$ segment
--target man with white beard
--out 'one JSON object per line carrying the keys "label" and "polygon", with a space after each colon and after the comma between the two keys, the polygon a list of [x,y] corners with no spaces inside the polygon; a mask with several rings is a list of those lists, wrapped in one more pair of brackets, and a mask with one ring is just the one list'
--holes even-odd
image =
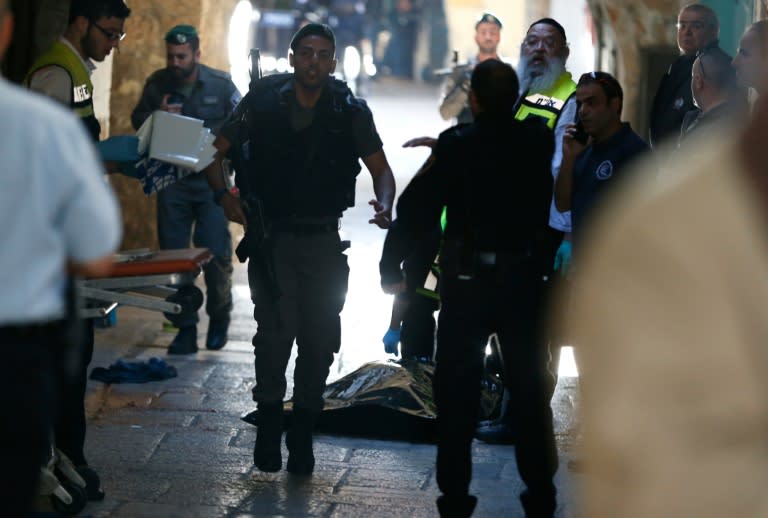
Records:
{"label": "man with white beard", "polygon": [[[555,149],[550,169],[555,180],[558,175],[562,160],[562,141],[566,126],[574,122],[577,110],[575,95],[576,85],[565,66],[569,53],[565,30],[561,24],[550,18],[543,18],[531,24],[521,45],[517,71],[520,79],[521,93],[515,112],[515,118],[520,121],[532,117],[541,117],[554,132]],[[571,260],[571,221],[570,212],[560,213],[552,201],[550,210],[549,227],[543,239],[543,251],[542,275],[546,280],[546,292],[551,293],[555,270],[566,276]],[[476,431],[476,437],[484,442],[508,444],[514,442],[513,423],[509,422],[508,403],[508,394],[505,394],[501,415],[497,420],[481,422]],[[560,345],[551,340],[550,392],[554,392],[559,361]]]}

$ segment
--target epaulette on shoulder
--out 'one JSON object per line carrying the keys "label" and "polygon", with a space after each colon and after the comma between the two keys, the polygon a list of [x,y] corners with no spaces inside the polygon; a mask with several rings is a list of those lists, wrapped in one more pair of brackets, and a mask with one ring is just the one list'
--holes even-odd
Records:
{"label": "epaulette on shoulder", "polygon": [[257,90],[268,89],[282,86],[292,79],[293,75],[289,73],[283,73],[281,74],[275,74],[266,76],[256,79],[252,79],[248,90]]}
{"label": "epaulette on shoulder", "polygon": [[452,138],[458,137],[465,133],[468,128],[473,125],[470,123],[459,123],[443,131],[439,137]]}
{"label": "epaulette on shoulder", "polygon": [[159,80],[165,79],[169,74],[167,68],[164,68],[153,71],[147,78],[147,82],[153,82]]}
{"label": "epaulette on shoulder", "polygon": [[328,87],[331,92],[335,94],[340,94],[344,95],[348,94],[352,94],[351,90],[346,82],[335,77],[331,76],[328,81]]}
{"label": "epaulette on shoulder", "polygon": [[231,78],[231,74],[225,71],[212,68],[208,67],[208,69],[211,75],[219,79],[230,80]]}
{"label": "epaulette on shoulder", "polygon": [[353,109],[362,110],[367,109],[367,105],[366,101],[360,98],[356,97],[345,81],[332,77],[330,77],[328,85],[328,92],[335,98],[341,100],[345,104]]}

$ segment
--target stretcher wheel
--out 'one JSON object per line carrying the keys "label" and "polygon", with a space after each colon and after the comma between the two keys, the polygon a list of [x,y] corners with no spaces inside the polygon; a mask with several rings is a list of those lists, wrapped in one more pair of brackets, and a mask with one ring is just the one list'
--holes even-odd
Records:
{"label": "stretcher wheel", "polygon": [[176,326],[177,322],[188,320],[193,317],[203,304],[203,294],[201,290],[195,286],[184,286],[175,293],[167,297],[166,301],[180,305],[182,310],[179,314],[164,313],[165,317]]}
{"label": "stretcher wheel", "polygon": [[503,367],[501,359],[498,354],[496,350],[492,348],[491,354],[487,355],[484,360],[484,370],[487,375],[494,377],[503,377]]}
{"label": "stretcher wheel", "polygon": [[69,494],[72,498],[72,502],[68,504],[59,499],[55,495],[51,495],[51,501],[54,509],[58,512],[66,516],[74,516],[84,509],[88,501],[86,489],[68,480],[61,480],[60,484]]}

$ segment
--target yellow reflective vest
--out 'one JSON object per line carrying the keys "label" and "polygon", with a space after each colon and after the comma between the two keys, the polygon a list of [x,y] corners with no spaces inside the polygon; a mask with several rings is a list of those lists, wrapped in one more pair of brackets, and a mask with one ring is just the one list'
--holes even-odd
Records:
{"label": "yellow reflective vest", "polygon": [[574,93],[576,89],[576,84],[572,79],[570,72],[564,72],[550,89],[546,91],[533,93],[527,93],[520,103],[515,115],[516,119],[521,121],[533,116],[537,116],[545,119],[549,128],[554,129],[558,118],[567,101]]}
{"label": "yellow reflective vest", "polygon": [[90,78],[90,74],[84,65],[80,57],[73,52],[69,47],[60,41],[55,41],[51,48],[36,60],[27,74],[23,82],[25,86],[29,87],[31,76],[40,69],[49,66],[59,66],[68,72],[72,81],[73,88],[70,108],[83,122],[94,140],[98,141],[100,132],[100,125],[95,116],[93,102],[93,85]]}

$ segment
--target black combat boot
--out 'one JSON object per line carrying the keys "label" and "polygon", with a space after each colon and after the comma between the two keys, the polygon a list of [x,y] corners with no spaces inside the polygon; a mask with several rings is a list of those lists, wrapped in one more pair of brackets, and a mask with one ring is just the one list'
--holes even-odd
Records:
{"label": "black combat boot", "polygon": [[294,407],[291,424],[286,434],[286,445],[289,451],[289,456],[287,464],[287,471],[296,475],[311,475],[314,469],[315,461],[313,450],[313,444],[312,433],[319,412],[313,411],[299,407]]}
{"label": "black combat boot", "polygon": [[556,496],[556,492],[553,485],[547,485],[540,491],[534,492],[529,489],[523,491],[520,495],[520,500],[524,510],[526,518],[553,518],[557,507]]}
{"label": "black combat boot", "polygon": [[267,472],[277,472],[282,468],[281,443],[283,424],[283,405],[281,401],[277,403],[259,403],[258,407],[259,419],[257,427],[257,435],[254,450],[254,464],[260,471]]}
{"label": "black combat boot", "polygon": [[471,516],[477,503],[477,498],[471,495],[464,494],[462,495],[443,495],[437,498],[437,504],[438,510],[441,518],[467,518]]}

